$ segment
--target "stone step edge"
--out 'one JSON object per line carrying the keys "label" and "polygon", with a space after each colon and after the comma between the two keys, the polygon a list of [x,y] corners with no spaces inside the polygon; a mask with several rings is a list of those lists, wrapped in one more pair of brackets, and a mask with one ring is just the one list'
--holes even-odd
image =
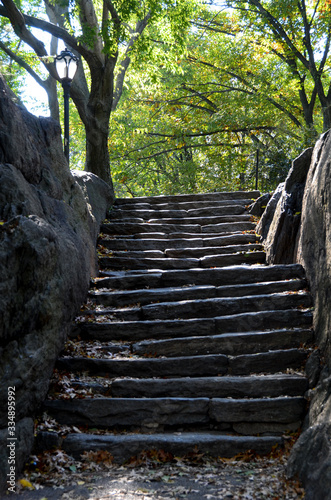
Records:
{"label": "stone step edge", "polygon": [[88,297],[96,304],[104,304],[118,307],[136,303],[143,305],[159,301],[161,299],[169,301],[186,300],[195,298],[240,297],[250,295],[259,295],[268,293],[295,292],[307,289],[307,281],[302,279],[293,279],[289,280],[273,281],[251,284],[218,286],[208,285],[189,286],[183,287],[143,288],[136,290],[119,290],[115,291],[102,289],[99,291],[98,282],[92,283],[92,287],[88,293]]}
{"label": "stone step edge", "polygon": [[193,452],[199,451],[208,456],[223,458],[230,458],[240,453],[251,451],[261,455],[267,455],[277,447],[282,448],[284,444],[284,439],[278,435],[257,437],[253,436],[230,436],[215,432],[183,432],[144,434],[110,435],[68,434],[64,440],[57,432],[47,432],[43,431],[38,433],[37,440],[40,444],[45,443],[44,450],[54,447],[63,450],[77,459],[86,451],[97,451],[104,450],[113,453],[115,463],[124,463],[140,453],[149,450],[163,450],[177,457],[184,457]]}
{"label": "stone step edge", "polygon": [[196,235],[205,234],[210,237],[217,233],[222,234],[247,231],[254,231],[256,227],[255,222],[229,222],[204,225],[202,226],[198,224],[183,224],[151,223],[152,224],[145,223],[109,222],[101,224],[100,232],[112,235],[128,235],[133,234],[161,232],[168,234],[174,232],[176,233],[189,232],[195,233]]}
{"label": "stone step edge", "polygon": [[49,413],[60,423],[65,423],[69,425],[85,425],[104,428],[141,425],[146,427],[155,428],[160,425],[170,426],[188,424],[235,424],[239,423],[281,425],[290,430],[293,424],[298,424],[303,418],[307,408],[307,400],[303,397],[294,397],[262,398],[243,398],[239,399],[223,398],[183,398],[179,397],[175,398],[168,397],[160,398],[123,398],[67,399],[45,400],[43,410]]}
{"label": "stone step edge", "polygon": [[202,206],[199,208],[193,208],[169,209],[163,208],[159,209],[154,207],[148,208],[143,204],[142,208],[139,204],[131,207],[124,205],[118,207],[115,205],[108,214],[107,220],[113,220],[118,218],[122,220],[128,218],[134,217],[135,218],[140,218],[144,220],[149,220],[149,218],[175,218],[177,219],[191,217],[195,217],[235,215],[248,214],[244,203],[231,203],[233,204],[206,206]]}
{"label": "stone step edge", "polygon": [[131,271],[138,270],[142,267],[151,271],[161,269],[185,269],[200,268],[204,269],[216,266],[227,266],[245,264],[251,262],[254,264],[260,263],[264,265],[266,256],[265,251],[257,250],[250,250],[246,252],[244,251],[227,254],[208,255],[200,258],[189,257],[175,258],[165,256],[160,258],[147,256],[141,257],[120,256],[108,257],[99,257],[99,266],[103,269],[121,269],[125,268]]}
{"label": "stone step edge", "polygon": [[99,271],[99,275],[97,281],[107,288],[126,290],[132,290],[147,286],[150,288],[162,288],[176,286],[192,285],[196,286],[203,285],[210,285],[216,282],[218,286],[222,286],[244,284],[249,284],[274,280],[299,279],[304,279],[304,271],[301,265],[296,264],[290,265],[280,265],[268,266],[264,264],[253,264],[249,265],[245,264],[221,267],[217,266],[211,268],[193,268],[184,270],[182,269],[168,269],[146,270],[142,269],[138,270],[109,270]]}
{"label": "stone step edge", "polygon": [[180,232],[166,233],[158,232],[126,234],[109,234],[100,232],[98,240],[119,241],[124,242],[128,241],[133,242],[137,241],[142,242],[146,240],[149,241],[150,239],[163,242],[167,241],[170,244],[173,240],[178,241],[178,240],[183,241],[198,240],[203,242],[201,243],[212,242],[221,238],[222,240],[227,239],[227,240],[240,238],[261,241],[261,236],[257,234],[253,229],[248,231],[236,231],[216,233],[194,233]]}
{"label": "stone step edge", "polygon": [[[116,313],[120,319],[121,313],[127,312],[129,317],[132,314],[139,315],[138,321],[165,319],[177,319],[170,317],[170,312],[175,311],[182,319],[186,318],[181,314],[186,314],[185,307],[192,308],[192,316],[186,317],[188,319],[194,319],[215,317],[220,316],[219,311],[216,307],[225,309],[230,304],[241,304],[242,312],[254,312],[255,303],[259,301],[259,308],[256,312],[269,311],[269,300],[272,306],[271,310],[275,310],[279,309],[283,310],[288,309],[309,309],[312,305],[312,298],[310,293],[300,289],[299,293],[278,292],[228,297],[214,297],[172,300],[174,301],[164,300],[156,301],[149,304],[141,305],[138,304],[126,307],[120,306],[118,307],[114,306],[108,309],[98,311],[88,310],[87,313],[89,316],[93,312],[99,316],[105,315],[113,315],[116,322]],[[208,306],[215,306],[214,314],[205,314],[208,312]],[[196,314],[197,306],[206,313],[202,316]],[[157,317],[159,309],[162,315],[165,310],[168,317],[164,318]],[[230,312],[221,315],[226,315],[239,314],[239,312]],[[283,301],[288,302],[287,306]],[[263,300],[265,303],[262,308]],[[126,318],[124,313],[123,319]]]}
{"label": "stone step edge", "polygon": [[242,191],[220,192],[207,193],[191,194],[169,195],[151,196],[145,196],[130,198],[115,198],[115,205],[141,203],[143,202],[148,203],[157,203],[161,200],[161,203],[168,202],[192,201],[200,201],[225,200],[230,200],[243,198],[250,199],[255,199],[259,197],[261,193],[257,190],[253,190],[249,191]]}
{"label": "stone step edge", "polygon": [[280,342],[278,338],[274,341],[275,334],[283,337],[281,341],[282,349],[298,348],[301,346],[313,346],[314,338],[314,334],[312,329],[298,329],[289,330],[277,330],[248,332],[230,333],[215,335],[181,337],[158,340],[144,340],[132,343],[132,351],[135,355],[178,357],[178,350],[186,349],[187,354],[192,356],[210,354],[219,354],[220,352],[225,355],[236,356],[246,356],[250,354],[259,354],[270,351],[277,350]]}
{"label": "stone step edge", "polygon": [[[191,247],[172,248],[170,247],[163,250],[157,249],[113,249],[110,244],[105,246],[100,244],[98,248],[100,252],[98,257],[114,257],[143,258],[145,257],[150,258],[182,258],[180,257],[187,258],[187,254],[193,253],[192,258],[201,258],[207,256],[215,256],[228,254],[245,253],[252,251],[259,251],[265,249],[261,243],[251,243],[247,244],[241,244],[206,247],[201,246],[193,248]],[[183,254],[178,256],[170,254]],[[193,254],[202,254],[197,256]]]}
{"label": "stone step edge", "polygon": [[106,238],[103,236],[98,237],[98,244],[102,247],[115,251],[142,251],[144,248],[146,252],[151,250],[163,252],[171,250],[179,250],[183,249],[188,250],[210,250],[247,245],[261,245],[261,238],[252,234],[235,233],[234,235],[212,238],[190,238],[186,239],[178,238],[164,238],[158,239],[153,237],[149,239],[133,238]]}
{"label": "stone step edge", "polygon": [[246,214],[227,214],[225,215],[202,216],[172,217],[158,217],[145,219],[137,216],[131,216],[120,218],[110,218],[103,221],[103,224],[144,224],[171,225],[198,225],[202,226],[218,224],[222,224],[244,222],[254,222],[253,216]]}
{"label": "stone step edge", "polygon": [[116,359],[79,357],[81,356],[59,358],[56,363],[56,369],[72,373],[85,372],[102,377],[113,378],[121,376],[140,378],[158,377],[195,376],[228,375],[246,375],[254,373],[276,373],[290,368],[300,370],[304,365],[310,353],[308,349],[293,348],[285,349],[279,349],[261,353],[232,355],[218,354],[187,356],[178,356],[167,358],[159,357],[120,358]]}
{"label": "stone step edge", "polygon": [[250,312],[204,319],[165,320],[161,322],[153,320],[141,321],[120,321],[109,323],[97,323],[86,322],[74,324],[70,336],[73,337],[80,335],[84,339],[91,339],[104,341],[115,340],[124,340],[126,341],[135,339],[141,341],[144,339],[167,339],[175,337],[180,337],[185,338],[194,336],[194,331],[198,330],[200,338],[213,335],[224,335],[230,333],[235,333],[235,324],[239,324],[237,333],[255,330],[278,329],[289,328],[289,320],[291,328],[304,327],[311,327],[313,320],[313,316],[311,311],[304,311],[297,309],[282,310],[255,312]]}

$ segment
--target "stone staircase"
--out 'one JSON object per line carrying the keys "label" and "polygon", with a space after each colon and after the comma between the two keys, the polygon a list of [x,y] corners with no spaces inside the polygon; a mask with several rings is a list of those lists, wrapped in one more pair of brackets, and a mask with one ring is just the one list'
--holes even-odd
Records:
{"label": "stone staircase", "polygon": [[266,266],[263,248],[255,231],[255,223],[245,208],[260,194],[256,191],[126,199],[118,199],[107,221],[103,223],[99,243],[100,276],[93,281],[88,303],[74,327],[71,340],[57,364],[57,370],[44,409],[61,424],[75,427],[62,442],[63,450],[76,457],[88,450],[109,450],[119,463],[147,449],[161,449],[176,455],[185,454],[195,449],[218,456],[229,457],[248,450],[265,453],[282,444],[284,433],[299,429],[307,408],[308,381],[304,373],[304,365],[312,349],[312,303],[302,267],[298,265]]}

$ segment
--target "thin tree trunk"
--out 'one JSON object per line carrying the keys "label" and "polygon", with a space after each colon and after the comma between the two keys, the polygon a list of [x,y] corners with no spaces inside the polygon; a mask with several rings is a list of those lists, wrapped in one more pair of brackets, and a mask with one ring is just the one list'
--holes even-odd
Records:
{"label": "thin tree trunk", "polygon": [[86,161],[85,170],[92,172],[110,185],[113,190],[113,185],[111,177],[108,146],[108,130],[109,116],[108,118],[108,123],[101,124],[94,120],[92,124],[85,127],[86,133]]}
{"label": "thin tree trunk", "polygon": [[323,119],[323,127],[324,131],[329,130],[331,127],[331,99],[329,98],[323,98],[325,99],[320,99],[322,107]]}

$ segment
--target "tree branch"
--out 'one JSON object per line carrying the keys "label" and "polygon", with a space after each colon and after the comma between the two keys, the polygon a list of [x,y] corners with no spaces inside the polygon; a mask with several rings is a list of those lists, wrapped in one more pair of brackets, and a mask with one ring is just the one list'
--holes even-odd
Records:
{"label": "tree branch", "polygon": [[[62,40],[84,57],[87,61],[91,54],[89,50],[82,44],[79,44],[76,38],[68,33],[65,29],[55,25],[47,21],[23,14],[19,11],[20,16],[22,16],[25,24],[28,26],[40,29],[49,33]],[[10,19],[8,10],[4,7],[0,5],[0,16],[5,17]],[[45,49],[44,44],[40,42],[43,48],[44,52],[43,54],[37,54],[41,57],[47,56],[47,53]],[[7,2],[13,3],[12,0],[4,0]],[[33,49],[35,48],[30,45]],[[19,34],[17,35],[21,38]]]}
{"label": "tree branch", "polygon": [[131,38],[126,49],[124,58],[121,62],[119,66],[119,72],[116,81],[114,93],[114,97],[112,107],[113,112],[115,110],[122,94],[125,75],[131,61],[130,55],[134,47],[136,41],[141,35],[148,24],[149,20],[151,16],[151,12],[149,11],[143,20],[138,20],[136,24],[135,32]]}

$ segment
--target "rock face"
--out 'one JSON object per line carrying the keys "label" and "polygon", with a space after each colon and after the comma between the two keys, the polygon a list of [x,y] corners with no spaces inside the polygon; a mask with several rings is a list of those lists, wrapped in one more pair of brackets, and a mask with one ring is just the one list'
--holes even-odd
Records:
{"label": "rock face", "polygon": [[[314,326],[316,341],[319,349],[312,354],[307,363],[306,370],[310,380],[310,409],[305,424],[305,429],[292,451],[288,466],[288,476],[299,476],[305,487],[307,500],[330,499],[331,471],[331,453],[330,449],[331,433],[330,419],[331,411],[331,349],[330,345],[331,317],[330,303],[331,295],[331,142],[331,130],[320,137],[313,150],[309,149],[295,160],[285,184],[280,186],[269,203],[257,229],[265,243],[268,263],[300,263],[304,268],[315,303]],[[320,359],[324,359],[324,365],[321,371]]]}
{"label": "rock face", "polygon": [[311,401],[306,431],[302,434],[296,446],[294,447],[289,465],[289,475],[297,474],[305,484],[307,500],[318,498],[325,499],[330,498],[331,458],[330,446],[331,434],[330,420],[331,410],[331,354],[330,341],[331,313],[330,308],[331,286],[331,227],[330,223],[331,213],[331,130],[320,137],[315,146],[310,167],[307,178],[305,194],[303,199],[302,218],[296,258],[305,268],[315,303],[314,325],[317,343],[325,362],[318,384],[311,393]]}
{"label": "rock face", "polygon": [[268,264],[289,263],[293,263],[297,244],[297,240],[301,217],[302,203],[308,169],[309,169],[312,152],[312,148],[309,148],[293,161],[292,166],[284,185],[280,185],[279,189],[277,189],[274,196],[270,201],[262,218],[257,228],[257,232],[262,235],[264,242],[266,253],[266,260]]}
{"label": "rock face", "polygon": [[328,366],[331,367],[331,351],[329,346],[331,326],[330,301],[331,295],[331,184],[331,132],[329,131],[320,137],[315,147],[310,168],[307,179],[307,187],[303,201],[302,221],[297,253],[297,260],[305,266],[311,289],[315,298],[316,317],[315,328],[319,345],[323,350],[327,349]]}
{"label": "rock face", "polygon": [[[55,362],[65,340],[70,323],[86,297],[91,275],[96,273],[95,239],[98,231],[98,224],[112,203],[112,194],[106,184],[91,174],[81,175],[79,185],[71,174],[63,154],[59,125],[51,119],[37,118],[14,104],[4,80],[0,77],[0,284],[0,442],[6,442],[7,436],[8,415],[7,411],[8,387],[14,387],[15,399],[16,447],[16,472],[23,464],[31,448],[33,439],[33,422],[31,418],[44,399]],[[0,457],[0,489],[7,488],[8,454],[5,446],[1,446]],[[100,192],[98,200],[92,196],[93,189]],[[85,197],[82,189],[82,185],[86,186]]]}

